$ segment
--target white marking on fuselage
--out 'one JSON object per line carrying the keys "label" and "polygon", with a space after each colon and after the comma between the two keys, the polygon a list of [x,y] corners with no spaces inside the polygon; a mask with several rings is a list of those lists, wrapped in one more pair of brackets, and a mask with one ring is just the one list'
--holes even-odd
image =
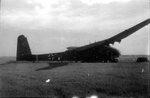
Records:
{"label": "white marking on fuselage", "polygon": [[142,67],[142,72],[143,74],[144,70]]}
{"label": "white marking on fuselage", "polygon": [[46,83],[50,82],[50,79],[48,79],[45,81]]}
{"label": "white marking on fuselage", "polygon": [[78,96],[74,96],[71,98],[80,98]]}
{"label": "white marking on fuselage", "polygon": [[98,96],[96,95],[92,95],[88,97],[85,98],[98,98]]}

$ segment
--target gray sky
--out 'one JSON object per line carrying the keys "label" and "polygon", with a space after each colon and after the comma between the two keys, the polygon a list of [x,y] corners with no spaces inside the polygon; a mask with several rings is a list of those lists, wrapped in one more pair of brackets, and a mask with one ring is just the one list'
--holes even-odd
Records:
{"label": "gray sky", "polygon": [[[150,0],[1,0],[1,4],[0,35],[0,56],[16,56],[17,39],[18,35],[23,34],[27,37],[29,42],[32,53],[38,53],[38,54],[42,53],[57,52],[66,50],[66,47],[71,46],[79,46],[88,44],[97,41],[99,41],[112,36],[130,27],[135,25],[140,22],[150,17]],[[121,54],[148,54],[148,41],[149,29],[150,25],[148,25],[127,38],[123,39],[120,44],[116,43],[112,46],[120,50]]]}

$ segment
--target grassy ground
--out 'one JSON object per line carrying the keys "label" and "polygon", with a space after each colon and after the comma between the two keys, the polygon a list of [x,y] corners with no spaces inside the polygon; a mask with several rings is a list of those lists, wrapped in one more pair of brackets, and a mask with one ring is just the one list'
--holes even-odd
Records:
{"label": "grassy ground", "polygon": [[[8,62],[6,63],[0,64],[0,97],[34,97],[61,98],[70,98],[75,95],[80,97],[81,98],[85,98],[85,96],[89,96],[93,94],[97,95],[101,98],[109,98],[107,97],[114,98],[129,98],[138,98],[136,97],[143,98],[148,97],[148,91],[150,80],[149,63],[136,63],[132,62],[128,63],[127,62],[117,63],[60,63],[62,64],[56,63],[26,63],[28,62],[20,63],[12,62]],[[61,67],[57,67],[53,68],[54,66],[58,66],[61,65]]]}

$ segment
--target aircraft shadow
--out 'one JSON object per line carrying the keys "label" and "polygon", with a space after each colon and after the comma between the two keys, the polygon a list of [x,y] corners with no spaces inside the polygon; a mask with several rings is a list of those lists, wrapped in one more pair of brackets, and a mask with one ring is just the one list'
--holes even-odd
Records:
{"label": "aircraft shadow", "polygon": [[45,70],[49,70],[55,68],[63,66],[68,65],[68,62],[56,62],[58,63],[54,62],[56,63],[47,63],[50,65],[48,66],[36,69],[35,71]]}

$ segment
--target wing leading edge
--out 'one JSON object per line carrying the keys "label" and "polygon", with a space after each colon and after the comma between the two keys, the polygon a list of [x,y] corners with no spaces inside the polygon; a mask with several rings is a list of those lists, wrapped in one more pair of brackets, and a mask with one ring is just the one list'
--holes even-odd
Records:
{"label": "wing leading edge", "polygon": [[105,40],[104,40],[97,42],[87,45],[79,47],[73,50],[80,51],[85,50],[91,48],[102,45],[106,45],[113,44],[116,42],[121,42],[121,40],[132,34],[138,30],[142,28],[150,23],[150,19],[148,19],[144,21],[126,30],[112,37]]}

